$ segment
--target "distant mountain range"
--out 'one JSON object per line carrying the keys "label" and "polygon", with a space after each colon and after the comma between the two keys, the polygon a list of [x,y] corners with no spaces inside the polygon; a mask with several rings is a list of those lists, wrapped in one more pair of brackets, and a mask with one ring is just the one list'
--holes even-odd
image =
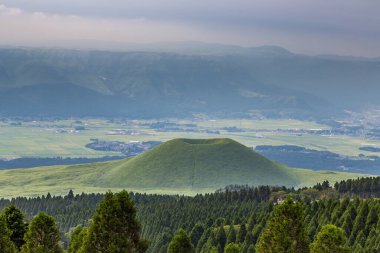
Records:
{"label": "distant mountain range", "polygon": [[254,48],[188,42],[184,43],[168,43],[140,46],[129,52],[53,49],[7,48],[0,49],[0,114],[15,116],[116,116],[145,117],[188,116],[195,113],[210,113],[225,116],[259,114],[270,117],[313,118],[325,118],[341,114],[344,109],[356,110],[368,106],[380,104],[377,95],[380,91],[380,61],[376,59],[330,56],[309,56],[294,54],[282,48],[269,46]]}

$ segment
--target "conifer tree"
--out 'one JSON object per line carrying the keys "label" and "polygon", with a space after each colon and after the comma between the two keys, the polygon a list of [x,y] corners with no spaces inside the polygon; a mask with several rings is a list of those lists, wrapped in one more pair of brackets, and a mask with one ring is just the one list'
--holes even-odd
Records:
{"label": "conifer tree", "polygon": [[42,212],[41,212],[35,217],[34,217],[29,225],[27,233],[25,235],[25,243],[22,247],[22,253],[62,253],[63,251],[60,242],[60,237],[58,228],[53,217],[49,216]]}
{"label": "conifer tree", "polygon": [[224,250],[224,253],[240,253],[240,248],[238,244],[234,243],[231,243],[227,244]]}
{"label": "conifer tree", "polygon": [[224,229],[223,225],[221,225],[218,230],[216,235],[216,239],[217,243],[221,246],[223,252],[223,250],[226,244],[227,240],[226,234]]}
{"label": "conifer tree", "polygon": [[273,216],[260,237],[256,247],[256,252],[261,253],[303,253],[308,252],[309,241],[303,220],[304,216],[304,210],[301,204],[288,197],[283,203],[275,208]]}
{"label": "conifer tree", "polygon": [[234,243],[235,243],[236,239],[236,233],[235,229],[233,225],[230,225],[230,228],[228,234],[227,240],[227,244]]}
{"label": "conifer tree", "polygon": [[173,238],[171,242],[168,247],[168,253],[192,253],[194,249],[193,245],[192,245],[189,237],[183,229],[180,229]]}
{"label": "conifer tree", "polygon": [[212,233],[212,229],[210,228],[211,227],[207,228],[199,240],[197,245],[196,248],[196,252],[201,252],[204,247],[206,244],[211,233]]}
{"label": "conifer tree", "polygon": [[255,248],[254,244],[251,244],[248,249],[247,252],[248,253],[255,253]]}
{"label": "conifer tree", "polygon": [[136,217],[136,211],[134,204],[126,190],[115,194],[107,192],[96,211],[93,217],[93,220],[83,244],[83,246],[80,251],[84,253],[136,253],[145,252],[147,248],[147,242],[140,239],[140,225]]}
{"label": "conifer tree", "polygon": [[87,236],[87,228],[85,228],[81,226],[77,226],[73,232],[70,237],[70,242],[67,251],[69,253],[74,253],[78,252],[83,245],[85,237]]}
{"label": "conifer tree", "polygon": [[247,232],[246,225],[243,223],[242,223],[238,232],[237,239],[236,241],[239,243],[243,243]]}
{"label": "conifer tree", "polygon": [[0,252],[3,253],[16,253],[17,251],[15,244],[12,241],[10,237],[11,235],[11,231],[8,229],[4,215],[0,214]]}
{"label": "conifer tree", "polygon": [[347,239],[344,232],[341,228],[336,227],[335,225],[327,224],[321,230],[317,235],[315,240],[310,246],[310,252],[313,253],[348,253],[352,251],[349,248],[345,246]]}
{"label": "conifer tree", "polygon": [[195,248],[196,244],[197,245],[199,240],[204,232],[204,228],[202,224],[198,223],[193,227],[193,228],[190,233],[190,236],[191,242]]}
{"label": "conifer tree", "polygon": [[25,243],[24,238],[25,232],[26,234],[27,227],[24,220],[24,215],[16,206],[12,205],[10,206],[5,208],[4,211],[4,215],[6,220],[7,226],[11,232],[11,239],[17,247],[19,249],[21,249],[21,246]]}

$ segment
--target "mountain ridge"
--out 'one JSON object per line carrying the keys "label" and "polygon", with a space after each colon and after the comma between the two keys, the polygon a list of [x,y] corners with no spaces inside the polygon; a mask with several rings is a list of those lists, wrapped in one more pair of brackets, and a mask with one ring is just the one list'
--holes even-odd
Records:
{"label": "mountain ridge", "polygon": [[[39,115],[52,116],[62,116],[61,111],[65,115],[77,116],[74,109],[66,113],[64,104],[56,110],[49,110],[55,106],[52,101],[61,100],[60,96],[67,100],[72,99],[72,94],[54,92],[54,87],[64,83],[84,88],[96,93],[91,101],[83,102],[80,106],[91,104],[86,112],[88,116],[96,116],[100,113],[90,108],[96,108],[99,103],[103,102],[102,116],[114,116],[113,112],[117,111],[120,116],[151,115],[162,117],[185,116],[201,113],[227,115],[249,115],[259,113],[266,117],[284,117],[306,119],[344,115],[344,110],[360,109],[368,105],[380,105],[376,95],[380,90],[378,83],[380,79],[380,66],[377,61],[352,59],[334,59],[293,54],[276,47],[263,47],[254,54],[189,55],[174,53],[144,52],[120,52],[44,49],[0,49],[0,93],[10,101],[19,101],[12,104],[0,103],[0,114],[4,116],[18,116],[24,113],[23,108],[29,108],[28,98],[20,100],[15,94],[29,88],[28,93],[36,97],[35,101],[41,101]],[[33,91],[34,86],[38,91],[40,84],[52,92],[44,94]],[[83,89],[84,98],[89,91]],[[370,91],[363,94],[362,89]],[[105,99],[110,95],[113,99]],[[35,112],[29,116],[36,116]]]}

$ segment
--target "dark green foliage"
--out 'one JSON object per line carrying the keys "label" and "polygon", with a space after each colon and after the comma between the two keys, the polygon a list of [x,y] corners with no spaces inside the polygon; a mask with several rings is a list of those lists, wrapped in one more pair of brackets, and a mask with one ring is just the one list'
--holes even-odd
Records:
{"label": "dark green foliage", "polygon": [[170,243],[168,247],[168,253],[192,253],[194,249],[189,237],[183,229],[180,229],[176,234]]}
{"label": "dark green foliage", "polygon": [[[323,190],[318,193],[321,194],[311,198],[304,194],[310,189],[293,190],[282,187],[257,187],[253,188],[237,186],[230,186],[213,194],[199,195],[192,197],[137,194],[129,194],[136,204],[138,221],[141,221],[141,235],[150,241],[148,252],[166,253],[169,244],[177,230],[182,227],[191,235],[191,240],[199,237],[197,245],[193,244],[196,252],[209,252],[218,250],[217,233],[221,224],[228,224],[234,220],[236,236],[241,232],[241,227],[245,227],[246,233],[239,246],[243,252],[252,252],[253,248],[273,214],[273,203],[291,193],[298,203],[303,203],[305,215],[302,221],[307,225],[307,231],[310,241],[314,241],[317,237],[318,232],[327,224],[332,224],[342,228],[346,237],[352,239],[349,246],[354,250],[376,252],[380,251],[380,223],[379,219],[380,207],[380,199],[348,198],[326,198]],[[9,200],[0,199],[0,208],[14,204],[24,212],[29,220],[41,210],[56,218],[62,234],[69,234],[77,225],[88,226],[95,209],[105,195],[99,194],[83,194],[71,196],[53,196],[49,194],[46,196],[28,199],[24,198],[17,198]],[[228,235],[227,240],[231,231],[229,225],[223,225]],[[361,224],[353,231],[354,223]],[[200,223],[204,227],[204,231],[201,235]],[[377,188],[373,186],[373,192]],[[355,232],[357,236],[351,236]],[[315,199],[319,201],[309,201]]]}
{"label": "dark green foliage", "polygon": [[243,243],[247,233],[246,227],[245,223],[242,223],[241,225],[238,233],[236,242],[239,243]]}
{"label": "dark green foliage", "polygon": [[344,180],[340,182],[335,182],[334,187],[341,195],[342,196],[346,195],[351,197],[354,196],[359,196],[364,198],[373,197],[379,197],[380,195],[380,177],[360,177],[362,178]]}
{"label": "dark green foliage", "polygon": [[11,232],[11,239],[17,247],[19,249],[21,249],[21,246],[25,243],[24,238],[24,236],[27,230],[27,225],[25,224],[24,215],[18,208],[13,205],[9,206],[4,209],[4,214],[6,221],[7,225]]}
{"label": "dark green foliage", "polygon": [[342,229],[330,224],[326,224],[328,225],[323,226],[321,230],[317,235],[316,239],[310,246],[310,253],[346,253],[352,252],[346,245],[347,239],[343,230]]}
{"label": "dark green foliage", "polygon": [[98,208],[97,209],[81,250],[81,252],[88,253],[136,253],[145,252],[147,248],[147,242],[146,242],[140,238],[140,225],[137,220],[136,215],[136,211],[134,204],[126,190],[115,194],[110,192],[106,193]]}
{"label": "dark green foliage", "polygon": [[217,233],[216,234],[216,241],[219,246],[220,244],[220,246],[223,250],[225,246],[227,241],[227,238],[224,227],[222,224],[218,229]]}
{"label": "dark green foliage", "polygon": [[25,243],[22,247],[22,253],[62,253],[63,251],[60,242],[60,237],[58,228],[53,217],[47,215],[41,212],[33,219],[29,225],[27,233],[25,235]]}
{"label": "dark green foliage", "polygon": [[70,242],[67,251],[69,253],[77,253],[81,248],[83,245],[85,237],[86,239],[87,233],[87,228],[81,227],[83,226],[77,226],[71,235],[70,238]]}
{"label": "dark green foliage", "polygon": [[229,228],[229,230],[227,238],[227,244],[231,243],[235,243],[236,241],[236,233],[235,229],[233,225],[230,225]]}
{"label": "dark green foliage", "polygon": [[10,237],[12,232],[8,229],[5,216],[1,214],[0,215],[0,252],[3,253],[16,253],[17,251],[17,249]]}
{"label": "dark green foliage", "polygon": [[193,228],[190,233],[190,236],[191,242],[193,245],[197,245],[199,240],[203,234],[204,232],[204,226],[202,224],[198,223],[193,227]]}
{"label": "dark green foliage", "polygon": [[299,202],[295,202],[289,196],[284,203],[275,208],[273,216],[262,234],[256,247],[256,251],[259,253],[267,253],[271,252],[282,253],[303,253],[308,252],[309,240],[307,236],[307,232],[303,222],[304,216],[304,208]]}

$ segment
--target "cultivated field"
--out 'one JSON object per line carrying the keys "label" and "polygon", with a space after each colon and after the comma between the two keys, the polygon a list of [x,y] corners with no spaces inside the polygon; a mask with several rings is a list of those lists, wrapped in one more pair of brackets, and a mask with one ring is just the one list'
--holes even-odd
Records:
{"label": "cultivated field", "polygon": [[[285,130],[329,129],[328,126],[306,121],[288,120],[253,120],[231,119],[216,119],[178,120],[174,119],[156,120],[137,120],[110,122],[104,119],[80,119],[80,121],[74,120],[46,121],[37,121],[21,122],[13,120],[3,120],[0,124],[0,159],[8,159],[23,157],[98,157],[108,155],[120,155],[120,153],[112,152],[97,151],[84,147],[90,140],[96,138],[100,140],[129,142],[130,141],[164,141],[176,138],[231,138],[248,146],[253,147],[257,145],[297,145],[318,150],[327,150],[344,155],[356,155],[360,154],[371,155],[376,155],[376,153],[358,150],[362,146],[380,146],[380,141],[344,135],[323,135],[304,133],[300,134]],[[179,125],[159,129],[148,125],[156,122],[174,123]],[[240,131],[225,130],[234,127]],[[85,130],[74,130],[79,129],[83,126]],[[211,132],[218,130],[218,134]]]}

